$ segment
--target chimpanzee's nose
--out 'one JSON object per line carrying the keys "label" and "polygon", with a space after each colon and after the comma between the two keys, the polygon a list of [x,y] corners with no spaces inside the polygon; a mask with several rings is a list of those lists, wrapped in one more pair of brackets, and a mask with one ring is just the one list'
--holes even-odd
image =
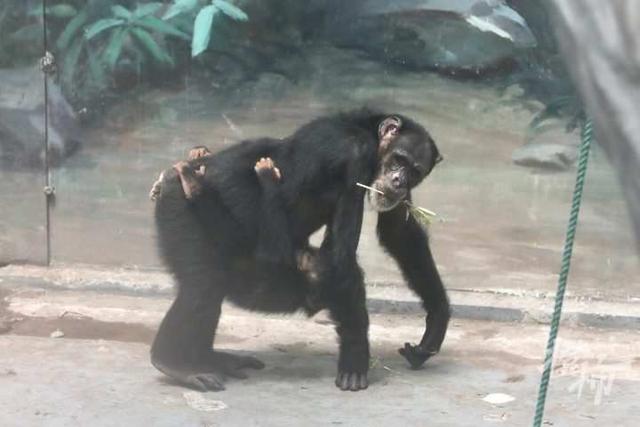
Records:
{"label": "chimpanzee's nose", "polygon": [[400,188],[404,184],[404,180],[402,174],[398,173],[394,173],[392,176],[391,182],[393,187],[396,189]]}

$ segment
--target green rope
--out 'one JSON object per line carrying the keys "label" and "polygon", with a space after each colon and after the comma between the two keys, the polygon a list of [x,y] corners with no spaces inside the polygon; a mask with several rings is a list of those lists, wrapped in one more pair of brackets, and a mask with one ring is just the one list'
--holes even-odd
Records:
{"label": "green rope", "polygon": [[591,119],[586,121],[582,129],[582,133],[576,179],[571,210],[569,220],[564,247],[561,270],[559,278],[554,308],[545,355],[544,367],[540,382],[533,427],[541,427],[552,365],[555,343],[557,337],[568,276],[570,268],[571,259],[583,190],[589,152],[593,136]]}

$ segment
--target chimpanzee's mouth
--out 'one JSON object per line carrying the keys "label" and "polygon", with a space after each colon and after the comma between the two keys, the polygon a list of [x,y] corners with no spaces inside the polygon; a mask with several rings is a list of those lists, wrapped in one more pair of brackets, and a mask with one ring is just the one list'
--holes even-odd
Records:
{"label": "chimpanzee's mouth", "polygon": [[388,192],[380,193],[372,191],[369,191],[367,195],[369,203],[374,210],[378,212],[384,212],[389,211],[393,209],[406,199],[407,191],[395,191],[392,193]]}
{"label": "chimpanzee's mouth", "polygon": [[397,190],[395,189],[381,188],[375,183],[371,184],[374,186],[368,186],[357,182],[357,186],[367,189],[367,199],[371,207],[376,211],[383,212],[392,210],[402,202],[405,202],[409,191],[405,189]]}

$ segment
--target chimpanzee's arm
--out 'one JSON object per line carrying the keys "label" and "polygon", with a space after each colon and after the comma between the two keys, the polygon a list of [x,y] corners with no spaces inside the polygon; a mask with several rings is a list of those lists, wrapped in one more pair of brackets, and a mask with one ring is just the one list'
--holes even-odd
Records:
{"label": "chimpanzee's arm", "polygon": [[[366,306],[363,274],[357,262],[356,253],[361,229],[363,209],[363,191],[355,186],[356,180],[347,179],[348,186],[338,200],[331,223],[327,225],[327,231],[320,250],[320,272],[321,292],[331,314],[337,325],[340,347],[336,385],[343,390],[359,390],[368,387],[367,373],[369,364],[368,317]],[[360,180],[367,181],[364,176]]]}
{"label": "chimpanzee's arm", "polygon": [[405,205],[400,205],[391,211],[379,213],[377,229],[380,242],[397,262],[410,288],[415,291],[422,300],[423,306],[427,312],[426,329],[420,342],[417,346],[407,343],[399,351],[409,362],[414,369],[419,367],[430,357],[438,352],[444,339],[450,316],[449,302],[430,250],[426,233],[411,215],[407,215],[407,209]]}

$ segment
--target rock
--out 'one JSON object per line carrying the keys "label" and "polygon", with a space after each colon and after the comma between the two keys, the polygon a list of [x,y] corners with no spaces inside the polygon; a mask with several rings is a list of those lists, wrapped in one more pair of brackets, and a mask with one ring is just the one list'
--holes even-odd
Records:
{"label": "rock", "polygon": [[414,68],[436,69],[451,74],[479,74],[504,66],[521,51],[536,46],[536,40],[522,16],[501,0],[397,0],[392,2],[387,0],[361,0],[350,5],[338,6],[344,13],[336,13],[337,18],[329,27],[328,33],[339,45],[363,49],[377,59]]}
{"label": "rock", "polygon": [[[45,101],[42,74],[37,68],[27,68],[23,69],[0,69],[0,141],[0,161],[3,166],[13,167],[32,166],[42,166],[44,161],[44,137],[45,133],[44,110]],[[74,111],[63,95],[59,87],[52,79],[48,77],[48,91],[49,125],[48,134],[49,158],[51,165],[57,165],[79,148],[81,133]]]}
{"label": "rock", "polygon": [[527,144],[514,150],[512,157],[514,163],[521,166],[541,168],[549,170],[560,171],[568,169],[576,162],[578,155],[576,146],[560,144],[546,143],[544,144]]}
{"label": "rock", "polygon": [[507,99],[513,99],[522,97],[525,93],[524,89],[518,84],[513,84],[509,86],[504,90],[503,97]]}

